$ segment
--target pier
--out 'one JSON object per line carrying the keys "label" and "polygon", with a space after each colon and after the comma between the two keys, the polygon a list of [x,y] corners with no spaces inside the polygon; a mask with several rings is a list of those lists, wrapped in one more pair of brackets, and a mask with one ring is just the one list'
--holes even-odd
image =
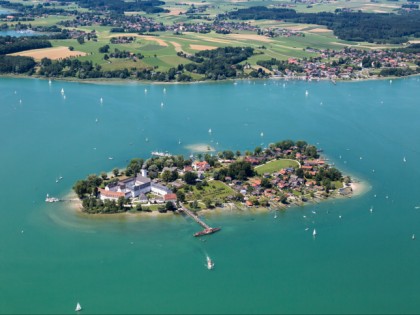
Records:
{"label": "pier", "polygon": [[191,211],[186,208],[182,205],[181,206],[178,210],[178,211],[183,212],[193,219],[196,222],[204,228],[203,230],[195,233],[194,235],[195,237],[212,234],[216,232],[221,230],[221,228],[213,228],[208,225],[195,214]]}
{"label": "pier", "polygon": [[50,195],[48,193],[45,200],[45,202],[49,203],[60,202],[76,202],[80,201],[80,200],[76,198],[70,199],[72,198],[68,199],[62,199],[48,196]]}

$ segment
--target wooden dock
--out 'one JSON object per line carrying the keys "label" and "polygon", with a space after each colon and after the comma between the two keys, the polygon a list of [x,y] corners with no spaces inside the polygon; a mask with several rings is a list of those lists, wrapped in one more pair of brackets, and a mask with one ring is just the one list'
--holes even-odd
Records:
{"label": "wooden dock", "polygon": [[193,219],[196,222],[204,228],[205,229],[194,234],[195,237],[212,234],[216,232],[221,230],[221,228],[213,228],[208,225],[195,214],[191,211],[186,208],[182,205],[181,206],[178,210],[178,211],[183,212]]}

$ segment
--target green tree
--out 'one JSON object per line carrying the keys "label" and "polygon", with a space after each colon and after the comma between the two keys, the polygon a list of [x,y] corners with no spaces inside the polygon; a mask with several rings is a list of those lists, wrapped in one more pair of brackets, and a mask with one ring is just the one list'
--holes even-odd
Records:
{"label": "green tree", "polygon": [[165,208],[167,210],[172,211],[176,210],[176,208],[173,202],[169,201],[167,203],[166,201]]}
{"label": "green tree", "polygon": [[206,208],[208,209],[212,208],[212,202],[210,198],[204,198],[203,201],[205,205]]}
{"label": "green tree", "polygon": [[78,180],[73,187],[73,189],[80,199],[81,198],[87,193],[87,181],[85,180]]}
{"label": "green tree", "polygon": [[82,45],[83,43],[84,45],[85,39],[84,41],[84,36],[80,36],[77,38],[77,42]]}
{"label": "green tree", "polygon": [[119,169],[118,168],[114,168],[112,172],[116,178],[119,174]]}
{"label": "green tree", "polygon": [[126,170],[128,170],[135,176],[140,172],[144,163],[144,160],[140,158],[133,158],[129,163],[126,168]]}
{"label": "green tree", "polygon": [[192,185],[196,184],[197,174],[193,172],[186,172],[184,175],[184,180],[187,184]]}
{"label": "green tree", "polygon": [[165,170],[161,175],[162,180],[167,183],[168,182],[170,181],[171,177],[171,171],[167,170]]}
{"label": "green tree", "polygon": [[181,202],[185,202],[185,194],[180,190],[179,190],[176,192],[177,200]]}
{"label": "green tree", "polygon": [[264,178],[261,179],[261,187],[266,188],[271,188],[272,186],[272,185],[269,179],[268,179],[264,177]]}

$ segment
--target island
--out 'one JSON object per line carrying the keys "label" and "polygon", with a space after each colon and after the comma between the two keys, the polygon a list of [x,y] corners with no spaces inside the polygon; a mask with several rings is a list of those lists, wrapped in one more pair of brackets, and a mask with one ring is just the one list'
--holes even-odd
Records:
{"label": "island", "polygon": [[132,159],[124,170],[116,168],[110,173],[92,174],[74,184],[73,189],[80,199],[83,212],[90,214],[132,213],[147,212],[163,213],[170,212],[185,212],[194,217],[197,211],[218,208],[222,210],[235,208],[242,209],[248,208],[283,209],[295,205],[303,205],[308,202],[317,202],[325,199],[343,196],[351,196],[353,192],[351,178],[342,174],[340,170],[329,164],[327,159],[321,156],[322,150],[304,141],[285,140],[270,144],[266,149],[259,146],[252,151],[243,152],[226,150],[213,155],[207,152],[186,158],[182,155],[154,152],[152,157],[146,160],[139,158]]}

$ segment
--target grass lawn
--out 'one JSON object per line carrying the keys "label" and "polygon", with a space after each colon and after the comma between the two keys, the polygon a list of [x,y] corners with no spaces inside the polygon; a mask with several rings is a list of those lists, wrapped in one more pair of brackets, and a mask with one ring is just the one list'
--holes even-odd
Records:
{"label": "grass lawn", "polygon": [[208,186],[204,186],[202,190],[199,190],[194,187],[193,193],[191,197],[191,195],[186,199],[191,200],[201,200],[205,198],[208,198],[213,201],[216,199],[221,199],[228,196],[232,195],[234,192],[234,190],[222,182],[217,180],[213,180],[208,182]]}
{"label": "grass lawn", "polygon": [[300,165],[297,161],[285,159],[281,159],[277,160],[271,161],[265,164],[255,168],[256,172],[260,175],[264,174],[265,173],[273,173],[278,171],[284,168],[293,167],[297,167]]}

